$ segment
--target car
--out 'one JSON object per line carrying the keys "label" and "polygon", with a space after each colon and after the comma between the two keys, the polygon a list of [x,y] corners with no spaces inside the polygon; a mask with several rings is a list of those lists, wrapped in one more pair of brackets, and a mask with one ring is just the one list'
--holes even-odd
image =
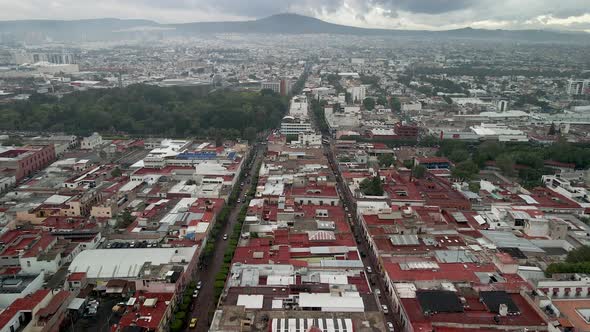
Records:
{"label": "car", "polygon": [[387,327],[390,332],[394,332],[395,331],[394,326],[392,322],[387,322]]}
{"label": "car", "polygon": [[199,294],[199,290],[195,290],[193,293],[192,297],[195,298],[197,298]]}
{"label": "car", "polygon": [[378,297],[381,297],[381,293],[380,289],[375,289],[374,292]]}
{"label": "car", "polygon": [[241,203],[241,200],[239,199],[237,199],[237,203]]}
{"label": "car", "polygon": [[200,290],[202,286],[202,281],[198,281],[196,287],[197,290]]}
{"label": "car", "polygon": [[189,324],[189,328],[196,328],[198,319],[196,318],[192,318]]}
{"label": "car", "polygon": [[227,240],[228,239],[228,235],[226,234],[223,235],[223,240]]}
{"label": "car", "polygon": [[366,269],[367,273],[372,273],[372,268],[369,266],[367,266]]}
{"label": "car", "polygon": [[381,305],[382,310],[384,314],[388,314],[389,310],[388,312],[388,307],[385,305]]}

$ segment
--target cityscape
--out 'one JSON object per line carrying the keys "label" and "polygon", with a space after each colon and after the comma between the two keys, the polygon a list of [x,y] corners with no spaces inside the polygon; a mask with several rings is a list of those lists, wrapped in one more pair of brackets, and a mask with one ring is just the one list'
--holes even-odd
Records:
{"label": "cityscape", "polygon": [[[524,331],[581,332],[590,330],[590,22],[567,25],[571,30],[517,25],[494,29],[484,26],[432,29],[390,27],[375,23],[362,26],[323,20],[327,15],[285,11],[256,19],[158,23],[154,20],[39,16],[0,21],[0,332],[102,332],[259,331],[282,332],[479,332]],[[589,17],[581,3],[572,17]],[[378,1],[366,5],[386,8]],[[412,11],[400,6],[399,15]]]}

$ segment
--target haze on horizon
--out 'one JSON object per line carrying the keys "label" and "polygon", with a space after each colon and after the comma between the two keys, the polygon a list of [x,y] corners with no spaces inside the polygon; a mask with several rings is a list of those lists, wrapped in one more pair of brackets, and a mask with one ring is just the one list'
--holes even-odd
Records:
{"label": "haze on horizon", "polygon": [[332,23],[371,28],[442,30],[468,27],[490,29],[541,29],[581,31],[590,32],[590,8],[586,0],[374,0],[184,0],[126,0],[122,1],[108,0],[95,1],[87,0],[53,0],[49,1],[33,0],[0,0],[0,20],[49,19],[64,20],[112,17],[119,18],[150,19],[161,23],[173,23],[207,21],[225,21],[250,20],[287,12],[312,16]]}

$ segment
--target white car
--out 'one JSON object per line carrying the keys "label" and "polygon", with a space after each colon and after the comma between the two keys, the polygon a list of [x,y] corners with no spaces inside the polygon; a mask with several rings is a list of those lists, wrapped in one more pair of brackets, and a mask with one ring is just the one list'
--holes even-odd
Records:
{"label": "white car", "polygon": [[388,307],[385,305],[381,305],[383,313],[386,314],[388,314],[389,310],[388,312]]}
{"label": "white car", "polygon": [[199,294],[199,290],[195,290],[192,296],[193,298],[197,298]]}
{"label": "white car", "polygon": [[202,281],[198,281],[197,286],[196,284],[196,289],[199,290],[201,289],[202,285]]}
{"label": "white car", "polygon": [[366,269],[367,273],[372,273],[372,268],[369,266],[367,266]]}
{"label": "white car", "polygon": [[223,240],[227,240],[228,239],[228,235],[226,234],[223,235]]}
{"label": "white car", "polygon": [[394,332],[395,331],[394,326],[392,322],[387,322],[387,326],[389,331],[392,332]]}

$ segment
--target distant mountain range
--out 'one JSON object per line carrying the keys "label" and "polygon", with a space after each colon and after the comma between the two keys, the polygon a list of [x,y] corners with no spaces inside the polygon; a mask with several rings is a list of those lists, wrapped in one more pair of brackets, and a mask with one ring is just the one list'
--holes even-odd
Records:
{"label": "distant mountain range", "polygon": [[202,34],[229,33],[288,34],[327,34],[381,36],[442,39],[510,40],[535,42],[584,43],[590,43],[590,33],[565,32],[542,30],[492,30],[467,28],[441,31],[415,30],[372,29],[347,26],[329,23],[315,18],[294,14],[278,14],[268,17],[251,21],[209,22],[200,22],[177,24],[161,24],[150,20],[102,19],[76,20],[71,21],[59,20],[40,20],[0,21],[0,40],[11,38],[15,40],[25,40],[33,38],[41,38],[59,41],[79,41],[108,40],[129,38],[148,31],[158,31],[164,36],[192,36]]}

